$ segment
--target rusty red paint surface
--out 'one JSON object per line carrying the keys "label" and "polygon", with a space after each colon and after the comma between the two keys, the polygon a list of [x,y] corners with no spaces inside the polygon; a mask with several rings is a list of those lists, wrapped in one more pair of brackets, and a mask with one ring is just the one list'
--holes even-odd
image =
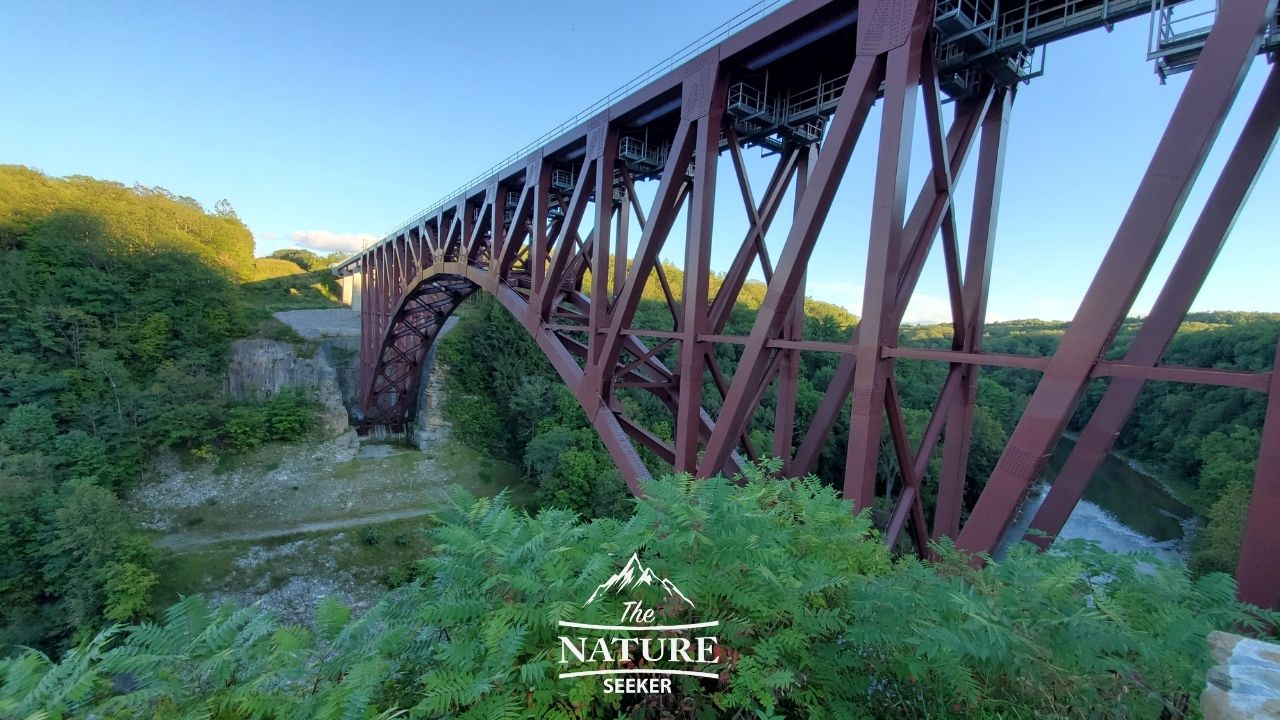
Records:
{"label": "rusty red paint surface", "polygon": [[[363,272],[361,358],[362,428],[401,430],[410,422],[425,354],[450,313],[477,290],[490,293],[521,322],[578,400],[634,493],[650,472],[638,453],[643,447],[677,470],[705,476],[737,470],[743,458],[767,450],[783,458],[789,475],[811,472],[844,407],[852,402],[844,491],[860,508],[876,501],[879,453],[891,452],[903,474],[886,533],[892,541],[904,532],[923,556],[930,538],[954,537],[961,548],[977,552],[996,548],[1092,377],[1111,376],[1113,381],[1034,524],[1052,536],[1060,529],[1147,380],[1226,384],[1269,393],[1270,403],[1239,575],[1241,597],[1266,606],[1280,603],[1280,475],[1280,394],[1271,373],[1236,373],[1161,366],[1158,360],[1221,246],[1280,125],[1280,81],[1274,71],[1161,297],[1124,361],[1101,361],[1174,222],[1257,48],[1272,0],[1238,0],[1224,5],[1126,216],[1055,356],[1041,359],[984,354],[981,341],[1014,89],[987,78],[957,102],[949,128],[941,115],[942,86],[931,35],[932,3],[912,0],[796,1],[700,55],[345,264],[341,272]],[[871,230],[860,327],[846,346],[804,340],[802,330],[805,277],[811,253],[858,141],[878,143]],[[741,116],[727,110],[730,88],[768,69],[774,88],[801,87],[815,62],[844,84],[832,88],[820,145],[798,128],[778,134],[776,167],[765,188],[753,188],[742,163],[741,146],[763,142]],[[1044,376],[969,518],[961,527],[967,457],[979,368],[984,364],[1035,369]],[[903,315],[933,245],[942,244],[955,335],[950,351],[895,347]],[[949,372],[918,447],[908,438],[895,386],[894,362],[899,356],[949,363]],[[727,152],[749,222],[718,292],[710,295],[711,247],[716,212],[741,212],[716,208],[717,164]],[[807,427],[796,424],[796,394],[801,352],[841,352],[835,374]],[[748,274],[757,263],[768,284],[765,298],[749,336],[725,336],[725,323]],[[651,392],[673,413],[674,443],[625,415],[619,391]],[[922,97],[931,171],[910,206],[906,178],[918,100]],[[632,326],[644,285],[655,276],[671,315],[670,331]],[[682,212],[685,219],[684,277],[678,299],[658,260]],[[777,383],[773,447],[753,448],[747,427],[768,387]],[[954,188],[972,156],[977,159],[967,244],[961,248]],[[790,188],[796,203],[781,251],[772,259],[762,242]],[[919,484],[939,443],[943,459],[937,507],[927,518]],[[637,160],[640,134],[667,155],[647,164]],[[652,204],[643,207],[633,188],[642,179],[658,181]],[[880,136],[865,137],[862,128],[875,103],[880,106]],[[740,351],[737,368],[725,368],[714,352],[722,344]],[[721,395],[716,416],[707,412],[703,378]],[[881,425],[888,428],[889,449],[881,450]],[[634,220],[641,237],[627,237]]]}

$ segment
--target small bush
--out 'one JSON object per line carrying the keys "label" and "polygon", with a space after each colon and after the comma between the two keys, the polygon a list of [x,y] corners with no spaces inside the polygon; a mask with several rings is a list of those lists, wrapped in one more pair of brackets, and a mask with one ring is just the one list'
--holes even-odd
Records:
{"label": "small bush", "polygon": [[382,535],[379,528],[372,526],[365,526],[360,529],[357,534],[360,542],[365,545],[370,546],[378,545],[382,539]]}
{"label": "small bush", "polygon": [[319,404],[300,389],[287,389],[264,401],[240,403],[232,406],[229,410],[220,437],[223,443],[238,452],[243,452],[273,441],[290,441],[300,439],[308,434],[316,427]]}
{"label": "small bush", "polygon": [[273,317],[263,321],[260,327],[259,334],[265,338],[276,341],[294,343],[295,345],[305,343],[306,339],[299,334],[289,325]]}
{"label": "small bush", "polygon": [[393,568],[387,571],[383,579],[384,585],[389,589],[395,589],[414,581],[418,576],[418,569],[413,565],[402,565]]}

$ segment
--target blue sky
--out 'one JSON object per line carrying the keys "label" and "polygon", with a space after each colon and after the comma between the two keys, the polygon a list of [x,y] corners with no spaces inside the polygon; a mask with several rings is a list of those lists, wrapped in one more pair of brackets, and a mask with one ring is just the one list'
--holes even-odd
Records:
{"label": "blue sky", "polygon": [[[0,162],[30,165],[53,175],[83,174],[125,182],[162,186],[210,205],[227,197],[255,234],[260,255],[283,246],[339,247],[382,232],[727,19],[748,2],[698,3],[652,0],[642,12],[621,12],[616,4],[570,0],[541,3],[241,2],[16,2],[0,5]],[[990,318],[1069,319],[1110,242],[1187,77],[1178,75],[1161,87],[1146,58],[1146,18],[1058,43],[1047,49],[1046,75],[1021,88],[1014,108],[991,291]],[[1280,197],[1280,171],[1273,162],[1263,175],[1194,308],[1280,311],[1280,295],[1271,287],[1280,256],[1274,205]],[[860,310],[876,124],[873,115],[811,264],[809,294]],[[1260,87],[1266,67],[1259,59],[1190,200],[1133,313],[1148,310]],[[723,158],[712,267],[724,270],[746,226],[727,158]],[[945,282],[935,250],[907,320],[945,318]],[[927,147],[919,131],[911,177],[912,196],[925,175]],[[751,176],[763,185],[773,161],[749,150]],[[767,242],[776,254],[785,238],[785,212]],[[678,262],[683,252],[675,241],[666,256]]]}

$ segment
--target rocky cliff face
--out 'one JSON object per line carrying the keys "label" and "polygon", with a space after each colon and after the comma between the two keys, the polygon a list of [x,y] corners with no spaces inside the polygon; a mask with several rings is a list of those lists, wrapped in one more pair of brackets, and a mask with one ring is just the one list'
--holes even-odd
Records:
{"label": "rocky cliff face", "polygon": [[325,360],[335,371],[341,395],[341,400],[349,412],[359,406],[359,336],[353,337],[327,337],[321,340],[320,350]]}
{"label": "rocky cliff face", "polygon": [[436,362],[437,349],[439,344],[458,321],[458,317],[454,316],[447,319],[429,350],[425,361],[418,393],[416,413],[412,436],[413,442],[421,451],[437,445],[447,436],[449,427],[442,414],[445,382],[448,375],[448,367]]}
{"label": "rocky cliff face", "polygon": [[247,339],[233,342],[223,389],[225,394],[232,399],[263,398],[270,397],[286,388],[301,388],[309,390],[321,405],[320,424],[325,437],[337,436],[348,428],[348,416],[338,375],[326,358],[327,353],[318,351],[310,357],[301,357],[293,344],[263,339]]}

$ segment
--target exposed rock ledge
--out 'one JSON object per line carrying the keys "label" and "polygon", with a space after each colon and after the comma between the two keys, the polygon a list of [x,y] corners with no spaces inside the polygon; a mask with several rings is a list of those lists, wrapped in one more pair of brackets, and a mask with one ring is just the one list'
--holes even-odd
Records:
{"label": "exposed rock ledge", "polygon": [[271,397],[285,388],[303,388],[311,391],[316,400],[321,403],[320,424],[325,437],[335,436],[345,431],[348,425],[348,415],[343,403],[337,374],[322,352],[315,352],[312,357],[300,357],[295,346],[291,343],[262,339],[248,339],[232,342],[226,377],[223,389],[228,398],[238,399]]}
{"label": "exposed rock ledge", "polygon": [[1213,632],[1207,637],[1214,660],[1219,663],[1209,670],[1205,689],[1201,697],[1201,709],[1206,720],[1280,720],[1280,645],[1251,639],[1223,632]]}
{"label": "exposed rock ledge", "polygon": [[448,318],[442,326],[429,350],[425,360],[417,399],[416,418],[411,437],[415,446],[424,451],[441,443],[448,434],[449,426],[443,416],[444,390],[449,368],[436,360],[437,350],[441,342],[459,321],[459,317],[455,315]]}

